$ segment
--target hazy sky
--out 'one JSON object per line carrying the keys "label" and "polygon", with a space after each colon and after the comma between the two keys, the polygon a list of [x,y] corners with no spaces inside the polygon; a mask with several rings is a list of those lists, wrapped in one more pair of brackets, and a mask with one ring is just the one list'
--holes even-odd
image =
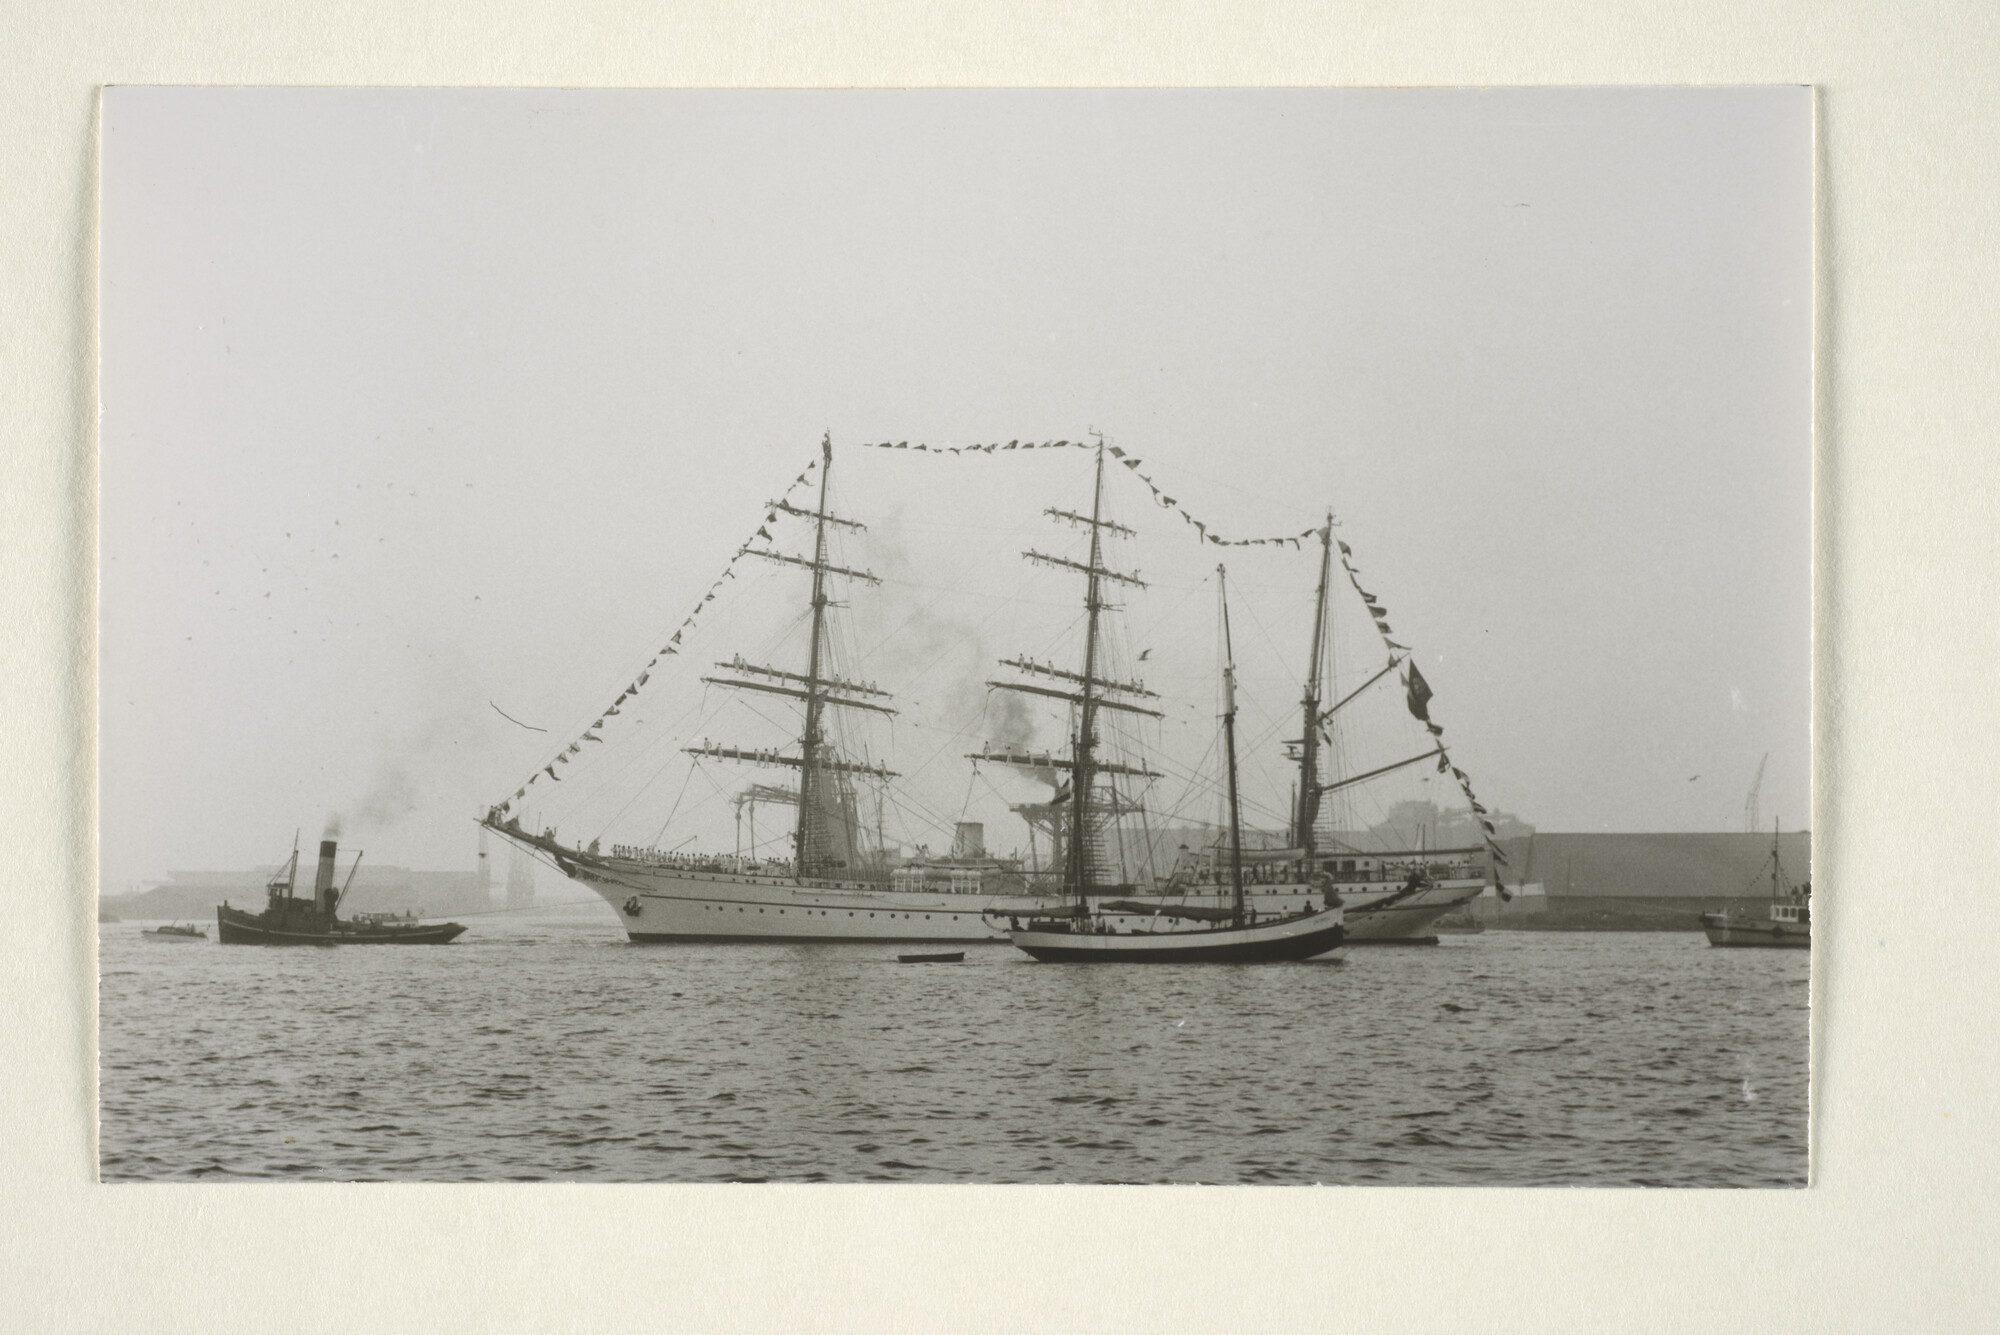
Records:
{"label": "hazy sky", "polygon": [[[174,868],[269,862],[333,811],[378,862],[469,866],[477,811],[514,791],[551,743],[500,718],[488,701],[553,730],[592,717],[683,616],[819,441],[1053,439],[1103,431],[1218,527],[1244,534],[1303,530],[1329,505],[1432,685],[1455,751],[1487,801],[1549,830],[1734,830],[1760,756],[1771,753],[1760,805],[1796,829],[1809,806],[1811,101],[1806,89],[1308,93],[547,93],[114,89],[105,97],[103,203],[103,874],[113,887]],[[845,452],[845,500],[891,462]],[[993,476],[994,508],[1043,485],[1021,472]],[[898,474],[900,515],[921,514],[926,483]]]}

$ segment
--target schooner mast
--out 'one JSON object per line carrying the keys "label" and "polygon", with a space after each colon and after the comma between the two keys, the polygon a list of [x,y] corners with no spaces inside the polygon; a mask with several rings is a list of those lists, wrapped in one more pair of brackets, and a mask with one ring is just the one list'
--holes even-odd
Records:
{"label": "schooner mast", "polygon": [[[765,548],[745,547],[742,553],[812,570],[810,642],[804,674],[751,663],[739,657],[716,665],[734,676],[703,676],[705,683],[790,697],[804,702],[804,721],[796,758],[771,751],[707,745],[686,748],[687,754],[799,769],[798,813],[794,836],[795,874],[802,878],[854,870],[856,825],[848,776],[860,773],[885,780],[895,773],[878,765],[846,760],[833,751],[825,735],[825,710],[830,706],[892,715],[897,711],[859,696],[887,698],[887,691],[827,675],[827,610],[831,604],[826,578],[835,576],[880,584],[873,573],[833,565],[829,559],[828,526],[864,531],[865,524],[829,513],[829,482],[833,464],[830,434],[823,438],[819,495],[816,511],[804,511],[778,501],[772,506],[814,522],[814,555],[809,559]],[[828,817],[838,816],[838,840]]]}
{"label": "schooner mast", "polygon": [[1332,548],[1332,515],[1329,511],[1326,524],[1320,531],[1322,554],[1317,588],[1309,665],[1302,702],[1303,728],[1299,754],[1300,774],[1291,845],[1302,850],[1302,864],[1309,876],[1313,870],[1314,834],[1323,789],[1320,780],[1319,745],[1323,723],[1321,709],[1329,583]]}
{"label": "schooner mast", "polygon": [[[1084,661],[1080,673],[1018,657],[1001,662],[1020,671],[1076,684],[1077,690],[1068,690],[1020,682],[988,681],[990,687],[1067,701],[1077,708],[1069,759],[1044,762],[1069,771],[1072,809],[1062,886],[1087,907],[1087,897],[1097,886],[1097,868],[1093,854],[1093,825],[1101,817],[1115,819],[1129,810],[1112,791],[1100,809],[1094,790],[1098,777],[1118,775],[1152,778],[1159,776],[1145,768],[1098,760],[1098,715],[1105,709],[1162,718],[1163,713],[1120,699],[1117,695],[1155,696],[1138,683],[1112,680],[1101,676],[1101,615],[1108,607],[1103,595],[1105,582],[1146,588],[1135,575],[1105,567],[1103,549],[1105,534],[1131,538],[1135,531],[1103,517],[1105,445],[1098,443],[1090,515],[1052,508],[1044,512],[1050,518],[1087,528],[1089,535],[1088,559],[1083,564],[1030,549],[1022,555],[1034,563],[1084,573],[1086,622]],[[988,751],[972,758],[1009,762],[1020,758]]]}
{"label": "schooner mast", "polygon": [[1223,648],[1224,737],[1227,766],[1227,792],[1231,859],[1232,921],[1238,928],[1244,924],[1246,913],[1242,869],[1241,822],[1235,731],[1236,714],[1235,673],[1229,625],[1225,567],[1217,564],[1218,591]]}

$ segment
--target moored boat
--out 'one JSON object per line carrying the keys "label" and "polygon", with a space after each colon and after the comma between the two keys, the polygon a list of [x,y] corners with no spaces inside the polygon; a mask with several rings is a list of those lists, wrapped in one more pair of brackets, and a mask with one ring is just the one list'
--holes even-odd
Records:
{"label": "moored boat", "polygon": [[221,944],[273,945],[445,944],[466,931],[462,924],[383,920],[384,914],[343,920],[337,911],[361,859],[359,853],[338,891],[334,887],[337,841],[322,840],[315,883],[310,899],[295,895],[299,854],[296,843],[288,863],[267,885],[267,906],[257,914],[225,903],[217,908],[218,936]]}
{"label": "moored boat", "polygon": [[198,941],[205,943],[208,939],[205,929],[189,924],[174,923],[143,930],[141,935],[148,940],[165,943]]}
{"label": "moored boat", "polygon": [[1244,921],[1182,930],[1157,930],[1118,925],[1101,915],[1081,915],[1072,922],[1057,918],[1037,919],[1009,933],[1013,943],[1039,961],[1077,963],[1243,963],[1301,961],[1339,949],[1343,939],[1342,911],[1336,907],[1262,922],[1246,917]]}
{"label": "moored boat", "polygon": [[1727,911],[1703,914],[1700,920],[1711,946],[1721,947],[1811,948],[1811,888],[1809,879],[1794,885],[1784,873],[1779,852],[1779,834],[1774,822],[1773,844],[1768,864],[1771,894],[1766,917],[1761,919]]}

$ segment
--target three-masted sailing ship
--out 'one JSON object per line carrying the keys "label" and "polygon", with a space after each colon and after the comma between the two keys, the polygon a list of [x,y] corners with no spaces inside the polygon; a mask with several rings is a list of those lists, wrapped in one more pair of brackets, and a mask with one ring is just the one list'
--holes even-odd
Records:
{"label": "three-masted sailing ship", "polygon": [[[805,638],[758,660],[736,652],[700,675],[702,685],[742,704],[780,705],[795,719],[788,743],[678,739],[695,765],[743,766],[752,776],[734,795],[739,835],[735,853],[694,849],[673,816],[644,844],[569,839],[526,818],[531,793],[578,790],[577,772],[666,656],[689,649],[680,632],[578,738],[482,818],[482,823],[595,891],[617,910],[631,941],[754,941],[1005,942],[1020,923],[1085,917],[1114,931],[1140,927],[1158,936],[1291,921],[1378,937],[1407,936],[1483,887],[1485,850],[1388,851],[1360,847],[1325,828],[1325,796],[1431,760],[1446,769],[1441,740],[1412,757],[1350,775],[1334,775],[1326,753],[1338,713],[1383,680],[1420,680],[1403,653],[1327,708],[1332,517],[1316,531],[1322,545],[1300,740],[1289,745],[1300,774],[1285,847],[1246,846],[1237,811],[1232,838],[1184,855],[1168,875],[1132,871],[1126,829],[1146,812],[1146,787],[1161,778],[1131,730],[1163,717],[1162,701],[1110,653],[1115,638],[1104,633],[1110,591],[1145,585],[1104,563],[1104,542],[1137,535],[1104,515],[1107,447],[1097,442],[1091,513],[1048,508],[1046,516],[1089,534],[1084,561],[1028,550],[1034,566],[1086,580],[1081,664],[1063,667],[1025,654],[999,661],[1010,673],[985,685],[1063,711],[1067,745],[1059,752],[990,743],[967,758],[1048,784],[1046,800],[1011,806],[1049,851],[1024,863],[985,855],[977,824],[959,823],[951,857],[910,856],[883,831],[884,794],[900,776],[865,741],[866,724],[895,718],[896,697],[852,667],[862,657],[836,629],[852,594],[881,580],[835,546],[867,532],[862,519],[833,510],[831,439],[821,441],[815,503],[779,498],[703,600],[716,598],[740,560],[795,573],[807,597],[796,616]],[[789,856],[772,856],[754,837],[758,802],[790,812]],[[772,535],[780,515],[805,538],[790,549]],[[921,792],[898,810],[937,811]],[[746,804],[753,824],[747,853],[739,833]]]}
{"label": "three-masted sailing ship", "polygon": [[[771,507],[809,526],[810,550],[803,554],[771,547],[768,528],[760,529],[765,546],[746,545],[738,555],[810,572],[805,661],[794,665],[756,663],[736,655],[702,677],[704,685],[790,702],[801,721],[792,749],[704,741],[682,749],[693,757],[790,774],[791,783],[752,783],[743,795],[794,810],[790,858],[689,851],[648,845],[564,844],[553,828],[533,833],[505,803],[490,809],[483,823],[592,889],[618,910],[633,942],[865,941],[919,943],[1005,940],[983,915],[996,903],[980,877],[934,885],[930,878],[899,876],[881,837],[870,840],[858,782],[892,780],[897,772],[867,756],[850,754],[833,737],[832,718],[844,712],[890,716],[896,712],[889,691],[839,674],[831,660],[835,592],[843,585],[879,583],[873,572],[836,563],[830,541],[835,532],[865,532],[864,522],[832,512],[829,502],[834,456],[830,438],[821,441],[817,504],[809,510],[782,499]],[[1041,901],[1023,894],[998,901],[1029,912]]]}

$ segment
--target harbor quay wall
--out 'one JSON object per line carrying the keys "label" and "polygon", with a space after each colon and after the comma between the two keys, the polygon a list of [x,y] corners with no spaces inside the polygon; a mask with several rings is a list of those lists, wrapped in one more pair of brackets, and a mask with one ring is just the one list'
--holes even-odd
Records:
{"label": "harbor quay wall", "polygon": [[1508,909],[1540,898],[1547,902],[1539,911],[1525,913],[1505,911],[1492,916],[1476,915],[1488,931],[1701,931],[1700,914],[1726,910],[1762,920],[1771,901],[1767,896],[1718,896],[1703,898],[1683,896],[1594,895],[1550,895],[1515,901]]}
{"label": "harbor quay wall", "polygon": [[[490,879],[484,872],[430,871],[363,863],[354,876],[352,887],[340,908],[343,916],[371,912],[416,912],[425,917],[484,911],[494,905]],[[281,869],[268,867],[227,871],[175,871],[167,883],[136,893],[101,896],[100,908],[117,917],[137,920],[212,917],[215,907],[224,902],[255,912],[264,908],[268,880]],[[298,894],[311,895],[311,866],[303,867]],[[345,880],[345,855],[338,876]]]}
{"label": "harbor quay wall", "polygon": [[[1543,884],[1551,900],[1564,897],[1700,900],[1704,912],[1730,897],[1769,898],[1769,861],[1773,835],[1765,833],[1582,833],[1538,832],[1532,839],[1512,838],[1499,841],[1508,861],[1501,874],[1510,886],[1522,880]],[[1810,879],[1811,832],[1786,832],[1779,837],[1779,854],[1786,875],[1794,884]]]}

